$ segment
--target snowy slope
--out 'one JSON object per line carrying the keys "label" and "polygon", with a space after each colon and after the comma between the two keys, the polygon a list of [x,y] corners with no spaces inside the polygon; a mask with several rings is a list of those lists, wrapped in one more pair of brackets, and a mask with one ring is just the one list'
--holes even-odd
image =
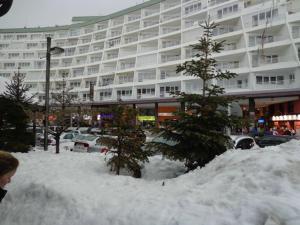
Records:
{"label": "snowy slope", "polygon": [[187,174],[180,175],[183,171],[182,163],[162,160],[160,156],[151,157],[150,163],[145,166],[142,179],[137,179],[127,176],[116,176],[110,173],[105,164],[105,155],[95,153],[91,154],[67,152],[56,155],[51,151],[47,152],[37,151],[26,154],[15,154],[21,161],[20,167],[12,182],[7,188],[9,192],[1,204],[0,217],[0,225],[170,225],[290,225],[300,225],[300,141],[293,141],[280,146],[250,151],[229,151],[218,157],[206,167]]}

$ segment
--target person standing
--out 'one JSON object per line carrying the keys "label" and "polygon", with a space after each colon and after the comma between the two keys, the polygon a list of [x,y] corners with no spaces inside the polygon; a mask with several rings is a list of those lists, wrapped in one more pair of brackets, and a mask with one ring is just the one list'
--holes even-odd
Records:
{"label": "person standing", "polygon": [[4,151],[0,151],[0,203],[2,200],[7,192],[4,188],[7,184],[11,182],[11,179],[14,175],[19,165],[19,161],[13,155],[9,153]]}

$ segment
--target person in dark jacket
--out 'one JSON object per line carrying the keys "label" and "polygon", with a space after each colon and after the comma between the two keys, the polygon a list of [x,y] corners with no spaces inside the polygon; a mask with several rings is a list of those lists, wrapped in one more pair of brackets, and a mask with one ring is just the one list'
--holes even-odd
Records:
{"label": "person in dark jacket", "polygon": [[13,155],[7,152],[1,151],[0,152],[0,203],[2,200],[7,192],[4,188],[9,182],[10,184],[11,179],[14,175],[16,172],[19,162]]}

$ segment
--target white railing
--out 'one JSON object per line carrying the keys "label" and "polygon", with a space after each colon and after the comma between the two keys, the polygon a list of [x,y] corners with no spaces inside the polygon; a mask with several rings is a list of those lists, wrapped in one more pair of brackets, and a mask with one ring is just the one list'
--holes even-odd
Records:
{"label": "white railing", "polygon": [[258,89],[274,89],[274,90],[278,88],[288,88],[288,89],[297,87],[295,80],[285,79],[281,80],[279,80],[266,82],[256,83],[255,88]]}
{"label": "white railing", "polygon": [[258,35],[259,36],[249,36],[249,41],[248,46],[251,47],[259,45],[263,45],[269,43],[275,42],[283,40],[285,40],[288,38],[281,36],[276,36],[266,35],[263,39],[262,37]]}
{"label": "white railing", "polygon": [[179,31],[180,29],[180,27],[166,27],[162,28],[162,34],[167,34],[173,32]]}
{"label": "white railing", "polygon": [[180,40],[172,40],[168,41],[163,41],[162,44],[162,48],[166,48],[175,46],[180,44]]}
{"label": "white railing", "polygon": [[162,63],[173,61],[180,60],[181,56],[179,55],[162,55],[161,58]]}
{"label": "white railing", "polygon": [[227,25],[228,26],[224,26],[216,27],[213,31],[213,36],[223,35],[224,34],[236,31],[241,29],[241,28],[233,26]]}

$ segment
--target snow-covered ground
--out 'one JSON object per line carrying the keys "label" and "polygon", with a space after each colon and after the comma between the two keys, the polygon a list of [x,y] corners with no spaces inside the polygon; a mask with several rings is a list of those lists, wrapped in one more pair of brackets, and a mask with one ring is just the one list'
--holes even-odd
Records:
{"label": "snow-covered ground", "polygon": [[14,154],[20,161],[20,167],[11,184],[7,186],[8,192],[0,206],[0,225],[7,225],[300,225],[300,141],[292,141],[279,146],[255,150],[239,150],[229,151],[218,157],[205,167],[184,175],[182,163],[169,161],[158,156],[152,157],[149,164],[145,165],[142,179],[135,179],[129,176],[117,176],[110,173],[105,163],[105,155],[98,153],[79,153],[64,151],[58,155],[51,151],[45,152],[37,150],[26,154]]}

